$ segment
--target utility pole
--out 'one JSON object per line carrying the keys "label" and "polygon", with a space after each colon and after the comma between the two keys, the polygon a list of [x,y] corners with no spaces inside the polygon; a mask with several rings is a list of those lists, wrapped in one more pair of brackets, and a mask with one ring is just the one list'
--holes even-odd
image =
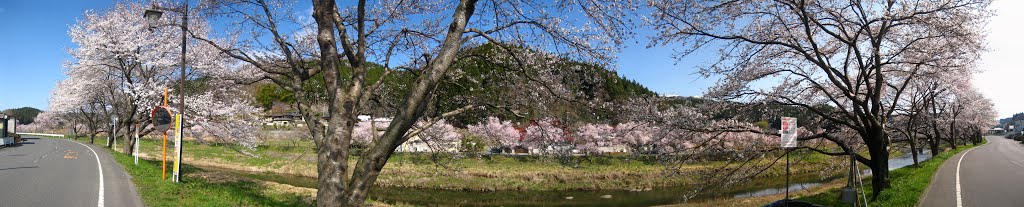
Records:
{"label": "utility pole", "polygon": [[[181,163],[182,159],[182,152],[183,148],[180,141],[183,137],[184,133],[184,117],[186,109],[185,100],[186,66],[187,38],[189,5],[188,0],[184,0],[183,10],[181,10],[182,16],[182,23],[181,30],[182,28],[181,45],[182,45],[181,52],[180,75],[179,90],[180,108],[177,132],[176,133],[179,138],[179,143],[175,146],[177,149],[176,163]],[[180,172],[175,171],[173,180],[180,183]]]}
{"label": "utility pole", "polygon": [[[185,97],[185,82],[187,81],[186,64],[187,44],[188,26],[189,4],[189,0],[184,0],[182,7],[176,8],[164,8],[157,6],[154,4],[152,9],[147,9],[143,15],[147,19],[148,19],[151,26],[156,24],[162,13],[160,10],[171,11],[177,12],[181,14],[181,50],[180,71],[179,94],[179,114],[182,118],[181,125],[184,126],[184,115],[186,110]],[[177,144],[176,149],[179,153],[175,158],[178,163],[182,160],[181,156],[182,146],[178,145]],[[184,127],[178,127],[176,133],[183,136]],[[181,177],[179,174],[175,174],[173,180],[177,180]]]}

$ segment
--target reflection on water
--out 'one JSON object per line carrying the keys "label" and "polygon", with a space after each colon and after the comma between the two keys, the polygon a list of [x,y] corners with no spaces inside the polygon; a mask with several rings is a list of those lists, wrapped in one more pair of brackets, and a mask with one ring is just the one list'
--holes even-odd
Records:
{"label": "reflection on water", "polygon": [[[913,164],[913,160],[912,155],[908,153],[899,157],[890,159],[889,162],[889,171],[893,170],[908,166]],[[918,158],[919,162],[923,162],[932,158],[932,156],[929,150],[924,150],[923,152],[918,154]],[[871,174],[870,169],[866,168],[861,169],[861,174],[866,176]]]}
{"label": "reflection on water", "polygon": [[[734,194],[733,198],[740,198],[757,197],[771,195],[781,194],[785,193],[786,188],[771,188],[750,192]],[[818,182],[814,183],[798,183],[792,184],[788,187],[790,192],[794,192],[808,189],[816,187],[822,185],[823,183]]]}
{"label": "reflection on water", "polygon": [[[492,192],[449,190],[425,189],[393,187],[376,187],[372,189],[369,197],[374,200],[431,206],[646,206],[698,201],[709,199],[757,197],[784,193],[787,187],[781,178],[758,178],[746,184],[734,187],[731,191],[723,192],[716,195],[686,199],[684,196],[695,189],[690,186],[684,186],[661,188],[640,192],[621,190],[551,191],[496,191]],[[265,173],[254,173],[221,168],[201,167],[206,170],[221,171],[241,176],[302,187],[315,188],[317,182],[315,178]],[[839,176],[822,179],[819,175],[808,174],[791,176],[793,184],[787,186],[791,192],[813,188],[836,179],[846,178]],[[890,170],[910,165],[913,161],[909,153],[900,157],[890,159]],[[919,161],[931,159],[930,153],[926,151],[919,155]]]}
{"label": "reflection on water", "polygon": [[[891,159],[889,161],[889,170],[893,170],[914,164],[913,163],[912,155],[908,153],[904,155],[897,158]],[[922,162],[931,159],[931,154],[929,150],[924,150],[923,153],[918,154],[919,161]]]}

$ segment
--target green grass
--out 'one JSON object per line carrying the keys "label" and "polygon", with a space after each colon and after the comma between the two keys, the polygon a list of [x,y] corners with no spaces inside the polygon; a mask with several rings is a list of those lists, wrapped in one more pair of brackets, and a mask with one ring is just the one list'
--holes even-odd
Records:
{"label": "green grass", "polygon": [[[140,159],[138,165],[134,165],[134,157],[98,146],[95,148],[106,149],[131,177],[133,182],[138,189],[139,194],[146,206],[235,206],[306,206],[310,205],[305,202],[306,196],[292,193],[276,192],[264,183],[241,179],[211,180],[198,176],[204,171],[189,165],[182,165],[184,183],[174,183],[170,181],[170,166],[168,170],[168,180],[162,180],[161,161]],[[87,143],[87,139],[82,142]]]}
{"label": "green grass", "polygon": [[[876,200],[869,201],[870,206],[898,207],[901,206],[916,206],[921,196],[928,187],[937,169],[949,158],[967,149],[975,147],[974,145],[968,145],[959,147],[953,150],[943,152],[931,159],[920,163],[919,167],[914,167],[910,166],[894,170],[890,172],[890,180],[891,184],[890,188],[883,191]],[[798,198],[796,199],[821,205],[841,207],[850,205],[839,202],[839,194],[842,188],[837,188],[818,194]],[[865,186],[865,191],[869,197],[872,189],[870,176],[862,180]],[[982,144],[988,141],[984,140]]]}

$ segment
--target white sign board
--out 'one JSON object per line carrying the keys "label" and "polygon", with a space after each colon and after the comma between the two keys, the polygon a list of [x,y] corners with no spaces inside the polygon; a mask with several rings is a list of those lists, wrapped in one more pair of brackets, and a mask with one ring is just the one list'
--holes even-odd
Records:
{"label": "white sign board", "polygon": [[797,147],[797,119],[793,117],[781,117],[781,131],[780,129],[781,138],[780,143],[782,148],[793,148]]}

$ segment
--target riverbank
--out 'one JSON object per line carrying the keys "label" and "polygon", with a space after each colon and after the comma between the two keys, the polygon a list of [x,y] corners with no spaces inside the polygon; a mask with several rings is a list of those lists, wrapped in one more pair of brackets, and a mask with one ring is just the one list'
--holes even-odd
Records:
{"label": "riverbank", "polygon": [[[516,156],[496,155],[471,158],[433,160],[428,154],[398,153],[388,161],[375,185],[386,187],[479,191],[556,191],[579,190],[616,190],[639,191],[694,184],[693,178],[684,174],[712,170],[722,163],[688,164],[679,168],[683,172],[678,175],[667,175],[668,168],[657,161],[640,159],[628,156],[599,156],[579,158],[573,166],[564,165],[557,160],[532,156]],[[193,142],[185,142],[185,163],[196,165],[259,173],[269,173],[316,178],[315,154],[313,144],[305,140],[269,140],[247,155],[237,152],[246,150],[230,144],[200,144]],[[833,157],[814,153],[793,153],[792,174],[822,174],[822,166],[842,162]],[[141,156],[152,159],[160,159],[161,147],[160,140],[142,139],[140,147]],[[758,177],[775,177],[784,174],[784,166],[776,165],[761,173]],[[775,159],[769,156],[761,161],[768,162]]]}
{"label": "riverbank", "polygon": [[[975,146],[969,145],[941,153],[933,159],[926,155],[921,155],[925,160],[919,163],[919,167],[912,167],[910,159],[896,159],[909,166],[891,170],[892,187],[883,192],[876,201],[869,201],[869,206],[916,206],[922,194],[927,188],[938,167],[946,160],[952,156]],[[844,207],[849,205],[842,203],[838,200],[840,190],[846,186],[846,178],[836,179],[807,188],[796,190],[791,189],[791,198],[825,206]],[[721,206],[750,207],[764,206],[765,204],[784,199],[784,195],[780,193],[768,195],[751,197],[740,197],[721,199],[713,199],[690,203],[682,203],[667,205],[661,205],[661,207]],[[870,174],[862,178],[866,188],[866,194],[870,196]],[[861,169],[866,169],[865,165],[860,165]],[[905,158],[910,155],[900,155]],[[895,164],[892,159],[889,164]],[[988,141],[986,139],[982,144]]]}
{"label": "riverbank", "polygon": [[[988,143],[984,138],[982,143],[978,145],[970,145],[957,147],[956,149],[944,151],[933,158],[923,162],[919,163],[919,167],[906,167],[890,171],[891,187],[880,194],[877,199],[873,201],[869,201],[869,206],[917,206],[921,196],[931,183],[932,178],[939,167],[949,158],[965,150]],[[799,196],[795,199],[826,206],[843,207],[851,205],[843,203],[838,200],[840,191],[843,185],[826,191],[804,196]],[[870,185],[870,175],[862,179],[865,188],[864,190],[869,196],[872,189]]]}

